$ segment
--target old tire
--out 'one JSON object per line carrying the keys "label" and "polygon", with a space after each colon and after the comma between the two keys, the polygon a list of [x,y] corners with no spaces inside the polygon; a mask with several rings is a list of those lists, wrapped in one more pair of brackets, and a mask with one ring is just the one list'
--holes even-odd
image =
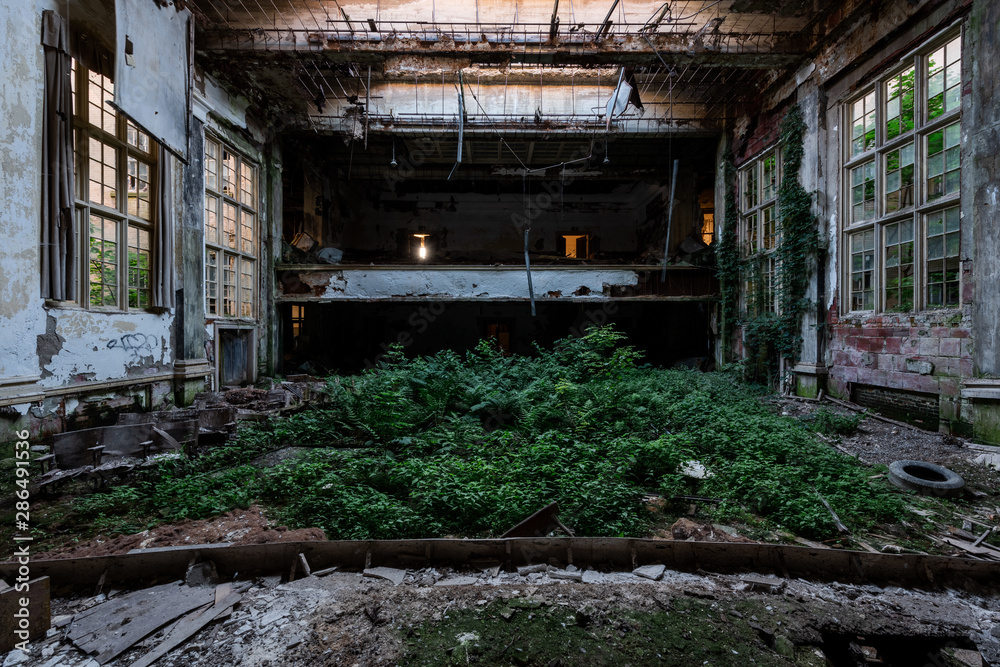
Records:
{"label": "old tire", "polygon": [[923,494],[944,497],[956,497],[962,494],[965,483],[964,479],[954,471],[932,463],[912,460],[900,460],[889,464],[889,478],[891,482],[903,489],[916,491]]}

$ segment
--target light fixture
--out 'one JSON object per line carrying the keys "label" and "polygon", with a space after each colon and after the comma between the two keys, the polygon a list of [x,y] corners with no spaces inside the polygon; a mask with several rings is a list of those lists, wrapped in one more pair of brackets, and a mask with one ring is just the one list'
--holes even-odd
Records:
{"label": "light fixture", "polygon": [[395,142],[393,138],[392,149],[392,158],[390,164],[391,167],[395,168],[399,165],[398,164],[395,157]]}
{"label": "light fixture", "polygon": [[605,157],[602,164],[606,165],[610,163],[610,160],[608,156],[608,145],[606,142],[605,147]]}
{"label": "light fixture", "polygon": [[413,235],[416,238],[420,238],[420,246],[418,249],[418,257],[421,259],[427,259],[427,249],[425,243],[425,239],[431,234],[422,233],[418,233]]}

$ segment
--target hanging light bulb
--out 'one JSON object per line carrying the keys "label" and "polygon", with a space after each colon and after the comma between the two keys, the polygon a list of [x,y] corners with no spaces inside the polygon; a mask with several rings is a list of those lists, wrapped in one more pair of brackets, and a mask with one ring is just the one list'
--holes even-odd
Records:
{"label": "hanging light bulb", "polygon": [[430,234],[423,233],[414,234],[414,238],[415,237],[420,239],[420,245],[417,252],[418,256],[420,260],[426,259],[428,254],[428,250],[425,244],[425,238]]}
{"label": "hanging light bulb", "polygon": [[391,167],[395,168],[399,165],[398,164],[395,157],[395,142],[393,138],[392,149],[392,158],[390,164]]}
{"label": "hanging light bulb", "polygon": [[608,156],[608,146],[606,142],[605,147],[605,157],[602,164],[606,165],[610,163],[610,160]]}

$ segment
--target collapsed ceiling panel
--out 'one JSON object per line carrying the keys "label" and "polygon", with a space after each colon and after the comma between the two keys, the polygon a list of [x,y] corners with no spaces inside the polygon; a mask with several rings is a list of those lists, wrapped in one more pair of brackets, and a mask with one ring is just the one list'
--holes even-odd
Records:
{"label": "collapsed ceiling panel", "polygon": [[[265,109],[280,110],[286,126],[365,138],[370,133],[483,127],[501,132],[540,129],[555,132],[591,132],[599,128],[636,135],[717,131],[722,120],[740,115],[761,90],[803,60],[830,8],[795,0],[775,0],[764,7],[734,0],[672,2],[603,0],[536,0],[459,2],[455,0],[340,1],[314,0],[192,0],[198,24],[196,45],[204,66],[224,81],[237,82]],[[605,112],[623,66],[634,76],[642,107],[632,103],[609,124]],[[464,73],[465,113],[459,118],[458,72]]]}

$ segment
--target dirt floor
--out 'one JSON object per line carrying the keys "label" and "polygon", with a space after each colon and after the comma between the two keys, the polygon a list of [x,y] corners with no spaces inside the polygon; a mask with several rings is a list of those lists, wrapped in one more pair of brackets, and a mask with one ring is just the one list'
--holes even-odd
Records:
{"label": "dirt floor", "polygon": [[326,540],[324,532],[318,528],[308,528],[291,530],[284,526],[275,526],[273,521],[266,517],[260,507],[252,506],[246,510],[235,510],[214,518],[205,520],[187,520],[177,523],[160,525],[133,535],[98,536],[81,543],[69,542],[63,546],[35,555],[36,559],[55,559],[87,557],[126,553],[133,549],[200,544],[230,543],[235,544],[256,544],[272,542]]}
{"label": "dirt floor", "polygon": [[[971,461],[981,453],[967,447],[970,441],[957,437],[929,431],[902,424],[888,422],[870,413],[861,423],[856,432],[850,435],[821,435],[822,439],[837,445],[848,453],[857,456],[863,463],[888,465],[894,461],[905,459],[925,461],[947,466],[954,461]],[[785,398],[774,401],[783,415],[801,418],[814,413],[820,408],[839,415],[857,415],[857,411],[828,402],[818,403]]]}
{"label": "dirt floor", "polygon": [[[320,665],[649,665],[891,665],[983,666],[981,654],[1000,658],[1000,597],[951,591],[939,592],[781,580],[774,586],[757,584],[747,575],[688,574],[667,570],[657,582],[628,573],[576,572],[581,581],[559,580],[568,570],[526,574],[439,570],[395,571],[403,580],[398,584],[348,571],[281,584],[278,577],[257,578],[230,616],[214,622],[156,662],[165,667],[264,667]],[[105,595],[52,600],[54,622],[63,626],[10,663],[48,667],[92,667],[97,664],[63,637],[73,615],[99,604],[117,605],[126,591],[109,590]],[[107,664],[127,666],[158,645],[165,635],[160,631]]]}

